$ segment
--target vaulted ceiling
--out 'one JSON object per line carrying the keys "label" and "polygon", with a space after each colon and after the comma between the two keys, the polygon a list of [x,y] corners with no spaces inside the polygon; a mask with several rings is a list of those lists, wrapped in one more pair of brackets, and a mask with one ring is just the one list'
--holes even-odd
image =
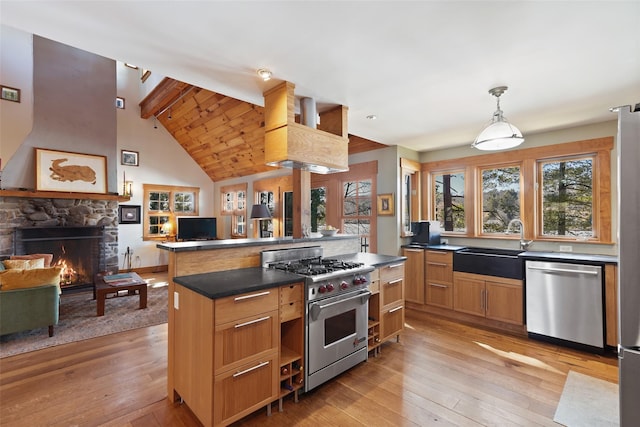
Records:
{"label": "vaulted ceiling", "polygon": [[[168,78],[165,78],[145,99],[141,105],[141,118],[157,117],[159,124],[165,127],[213,181],[245,176],[276,169],[265,165],[264,154],[264,107],[253,104]],[[387,147],[385,145],[350,135],[349,154]]]}

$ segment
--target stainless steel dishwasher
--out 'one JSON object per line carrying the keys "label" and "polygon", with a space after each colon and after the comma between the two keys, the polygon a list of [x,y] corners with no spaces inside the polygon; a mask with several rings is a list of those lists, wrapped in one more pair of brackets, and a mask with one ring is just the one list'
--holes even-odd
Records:
{"label": "stainless steel dishwasher", "polygon": [[527,330],[530,337],[544,339],[551,341],[561,340],[578,347],[604,349],[603,292],[602,267],[598,266],[555,262],[531,261],[527,260],[525,264],[526,274],[526,312]]}

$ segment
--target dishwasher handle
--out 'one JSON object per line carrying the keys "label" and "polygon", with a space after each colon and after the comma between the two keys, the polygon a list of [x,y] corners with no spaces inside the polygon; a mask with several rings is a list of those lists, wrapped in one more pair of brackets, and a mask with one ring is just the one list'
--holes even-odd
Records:
{"label": "dishwasher handle", "polygon": [[527,270],[539,270],[544,272],[548,272],[552,273],[556,272],[561,273],[582,274],[598,276],[599,272],[598,271],[586,270],[569,269],[545,267],[527,266]]}

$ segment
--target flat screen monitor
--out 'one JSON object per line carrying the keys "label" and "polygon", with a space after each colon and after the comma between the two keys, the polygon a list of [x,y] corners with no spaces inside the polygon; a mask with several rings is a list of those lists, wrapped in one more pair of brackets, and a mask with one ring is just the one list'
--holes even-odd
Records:
{"label": "flat screen monitor", "polygon": [[192,240],[212,240],[216,239],[217,232],[216,221],[216,217],[179,217],[178,222],[177,239],[185,241]]}

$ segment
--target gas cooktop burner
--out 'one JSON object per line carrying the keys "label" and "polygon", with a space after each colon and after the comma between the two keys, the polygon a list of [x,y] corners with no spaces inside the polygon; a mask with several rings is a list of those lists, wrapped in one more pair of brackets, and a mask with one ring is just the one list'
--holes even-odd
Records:
{"label": "gas cooktop burner", "polygon": [[361,267],[365,264],[362,263],[348,262],[336,259],[325,259],[321,257],[313,257],[315,258],[310,258],[269,264],[269,268],[273,268],[302,275],[311,276],[328,273],[353,269]]}

